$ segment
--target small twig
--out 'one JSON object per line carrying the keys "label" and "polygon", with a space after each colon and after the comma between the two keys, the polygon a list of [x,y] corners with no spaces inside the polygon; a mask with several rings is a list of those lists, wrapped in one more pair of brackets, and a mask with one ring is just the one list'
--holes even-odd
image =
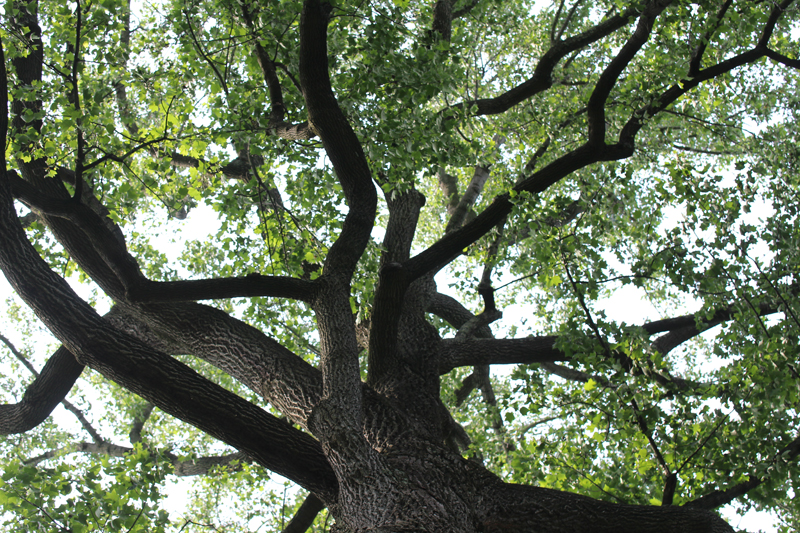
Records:
{"label": "small twig", "polygon": [[198,40],[193,28],[191,20],[186,9],[184,9],[183,13],[185,17],[191,38],[197,51],[203,59],[205,61],[209,64],[220,83],[227,98],[229,92],[227,83],[215,64],[211,59],[204,51]]}
{"label": "small twig", "polygon": [[78,69],[80,58],[81,35],[82,23],[82,11],[80,1],[76,0],[76,35],[73,53],[73,59],[71,75],[72,89],[72,103],[77,113],[76,121],[77,137],[77,146],[75,176],[74,192],[73,199],[77,202],[81,201],[83,190],[83,177],[85,153],[85,139],[83,133],[79,90],[78,85]]}

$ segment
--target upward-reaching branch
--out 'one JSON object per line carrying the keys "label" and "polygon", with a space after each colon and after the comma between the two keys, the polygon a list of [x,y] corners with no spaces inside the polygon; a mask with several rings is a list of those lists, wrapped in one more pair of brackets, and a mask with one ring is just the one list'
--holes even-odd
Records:
{"label": "upward-reaching branch", "polygon": [[348,207],[340,235],[333,244],[325,260],[321,290],[314,304],[320,335],[324,406],[318,406],[320,416],[315,416],[316,424],[312,424],[312,429],[322,440],[332,442],[337,434],[343,443],[348,441],[358,449],[364,449],[360,432],[362,416],[360,372],[358,358],[359,351],[350,304],[350,281],[357,263],[367,246],[374,223],[377,205],[377,195],[361,144],[338,105],[330,84],[327,54],[327,27],[330,4],[321,4],[319,0],[308,0],[304,3],[300,24],[300,82],[303,88],[310,126],[320,138],[343,190]]}
{"label": "upward-reaching branch", "polygon": [[601,74],[589,99],[587,109],[589,126],[588,139],[589,144],[600,145],[604,143],[606,123],[605,118],[605,108],[607,100],[612,90],[623,71],[633,59],[650,36],[655,20],[673,0],[656,0],[649,3],[645,8],[640,17],[636,28],[633,34]]}
{"label": "upward-reaching branch", "polygon": [[367,161],[358,138],[339,107],[330,84],[327,55],[327,28],[329,3],[326,8],[317,0],[305,1],[301,20],[300,39],[300,79],[303,89],[311,128],[320,138],[343,190],[349,209],[344,221],[341,234],[332,246],[325,262],[325,274],[331,274],[349,279],[368,242],[374,222],[377,205],[377,196]]}

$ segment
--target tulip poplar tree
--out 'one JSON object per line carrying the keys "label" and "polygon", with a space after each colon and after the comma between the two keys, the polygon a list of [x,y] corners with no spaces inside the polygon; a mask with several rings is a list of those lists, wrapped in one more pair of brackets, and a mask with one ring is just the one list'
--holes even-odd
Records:
{"label": "tulip poplar tree", "polygon": [[[566,532],[733,532],[715,510],[728,504],[773,511],[787,532],[799,528],[800,340],[800,201],[800,7],[791,0],[557,0],[551,4],[527,0],[151,0],[8,0],[1,21],[3,171],[0,175],[0,265],[12,289],[2,327],[2,520],[6,531]],[[189,476],[185,511],[167,513],[162,506],[172,476]]]}

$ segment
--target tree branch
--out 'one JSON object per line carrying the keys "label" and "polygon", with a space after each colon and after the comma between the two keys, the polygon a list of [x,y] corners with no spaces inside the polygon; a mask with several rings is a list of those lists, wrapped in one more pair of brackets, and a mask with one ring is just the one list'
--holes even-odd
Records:
{"label": "tree branch", "polygon": [[685,507],[636,506],[610,503],[570,493],[537,487],[509,484],[487,484],[484,494],[482,514],[484,531],[490,532],[511,531],[535,531],[552,529],[555,523],[559,531],[590,531],[594,533],[612,533],[627,532],[648,533],[733,533],[733,529],[725,522],[714,514],[704,510]]}
{"label": "tree branch", "polygon": [[[186,460],[181,460],[175,453],[163,452],[157,452],[169,459],[173,467],[173,474],[179,477],[206,475],[213,469],[249,461],[247,455],[239,452],[218,456],[209,456]],[[84,453],[114,457],[122,457],[133,452],[135,448],[116,445],[105,441],[93,443],[81,442],[68,445],[57,449],[51,450],[37,456],[24,460],[23,464],[33,466],[53,458],[78,453]]]}
{"label": "tree branch", "polygon": [[549,88],[552,84],[552,72],[561,60],[570,53],[583,48],[611,34],[628,23],[637,11],[632,7],[620,14],[609,18],[597,25],[573,37],[557,42],[540,58],[531,77],[521,84],[494,98],[473,100],[454,105],[455,109],[470,109],[477,105],[476,116],[499,114]]}
{"label": "tree branch", "polygon": [[200,358],[230,375],[260,395],[294,423],[306,429],[313,408],[322,396],[322,376],[319,370],[259,330],[213,307],[195,303],[174,304],[147,304],[139,309],[142,318],[158,337],[169,339],[181,348],[181,353],[187,353]]}
{"label": "tree branch", "polygon": [[[768,480],[768,476],[760,477],[751,474],[745,481],[732,486],[726,489],[717,490],[684,504],[685,507],[691,507],[703,509],[714,509],[727,504]],[[782,448],[773,456],[772,463],[780,461],[787,461],[796,459],[800,453],[800,437],[798,437]]]}
{"label": "tree branch", "polygon": [[[83,370],[84,366],[78,362],[69,350],[62,346],[50,357],[41,372],[27,388],[21,401],[16,404],[0,405],[0,435],[5,435],[25,432],[41,424],[52,412],[59,403],[64,400]],[[3,342],[7,341],[3,336]]]}
{"label": "tree branch", "polygon": [[725,0],[723,4],[716,13],[715,19],[715,23],[712,28],[705,32],[691,57],[688,72],[690,77],[695,75],[700,71],[702,59],[708,44],[713,36],[721,25],[724,17],[733,0]]}
{"label": "tree branch", "polygon": [[0,266],[14,289],[54,334],[82,362],[135,393],[154,403],[161,409],[250,455],[262,465],[295,481],[318,494],[334,494],[337,486],[335,477],[317,442],[309,436],[268,414],[262,409],[214,384],[172,358],[111,327],[87,304],[77,297],[67,283],[51,271],[31,246],[17,220],[8,180],[4,178],[0,183]]}
{"label": "tree branch", "polygon": [[212,69],[222,88],[226,95],[228,95],[228,86],[226,81],[211,58],[205,53],[195,33],[188,11],[184,8],[182,11],[186,20],[186,22],[193,45],[200,56]]}
{"label": "tree branch", "polygon": [[[461,328],[465,323],[475,316],[453,297],[436,292],[429,301],[428,312],[438,316],[448,322],[451,326],[457,330]],[[487,324],[475,332],[475,337],[488,338],[493,338],[491,330]]]}
{"label": "tree branch", "polygon": [[473,177],[467,189],[458,202],[445,229],[446,234],[460,227],[466,218],[469,210],[474,204],[490,175],[488,167],[477,165],[476,164]]}
{"label": "tree branch", "polygon": [[779,53],[771,49],[766,49],[765,55],[772,60],[794,69],[800,69],[800,59],[793,59]]}
{"label": "tree branch", "polygon": [[377,196],[369,167],[360,142],[341,110],[331,88],[328,68],[327,45],[328,3],[323,7],[318,0],[305,0],[300,21],[300,45],[299,72],[311,128],[320,138],[341,185],[349,208],[342,225],[341,233],[330,248],[323,269],[324,286],[313,305],[318,323],[321,343],[321,363],[323,378],[323,397],[327,403],[317,407],[323,415],[314,418],[321,423],[313,430],[323,441],[329,440],[336,434],[355,449],[363,450],[368,457],[372,453],[361,438],[362,416],[361,384],[358,357],[359,350],[350,305],[350,281],[357,263],[367,246],[376,216]]}
{"label": "tree branch", "polygon": [[282,533],[304,533],[310,528],[317,516],[325,507],[324,503],[313,494],[308,494],[298,510],[290,521],[283,530]]}
{"label": "tree branch", "polygon": [[392,199],[392,192],[386,194],[389,217],[383,244],[384,251],[381,256],[378,286],[376,288],[370,325],[368,353],[368,372],[369,382],[373,384],[382,379],[399,360],[397,356],[398,332],[399,324],[408,285],[401,269],[396,269],[400,262],[408,259],[421,208],[425,203],[424,195],[413,189]]}
{"label": "tree branch", "polygon": [[438,354],[440,374],[444,374],[457,367],[493,364],[529,364],[546,362],[565,361],[570,360],[564,353],[554,347],[558,337],[554,336],[544,336],[519,339],[473,339],[466,341],[451,339],[442,339]]}
{"label": "tree branch", "polygon": [[451,38],[451,28],[453,15],[452,10],[454,0],[437,0],[433,9],[432,34],[437,34],[444,41],[449,42]]}
{"label": "tree branch", "polygon": [[32,208],[44,214],[64,218],[74,223],[83,230],[97,252],[104,260],[107,266],[114,271],[119,281],[126,289],[126,300],[133,302],[159,302],[230,298],[248,296],[265,296],[289,298],[310,301],[314,296],[318,284],[305,280],[282,276],[266,276],[259,274],[251,274],[245,277],[217,278],[202,280],[187,280],[171,282],[155,282],[143,277],[136,261],[127,251],[124,245],[111,233],[98,215],[87,207],[63,200],[47,197],[12,172],[8,178],[12,183],[14,195]]}
{"label": "tree branch", "polygon": [[130,289],[128,293],[129,301],[142,303],[173,302],[263,296],[261,297],[288,298],[308,302],[314,299],[319,284],[306,280],[285,276],[267,276],[255,273],[240,277],[214,278],[199,280],[184,280],[169,282],[158,282],[147,280]]}
{"label": "tree branch", "polygon": [[452,12],[451,20],[455,20],[464,16],[470,13],[478,4],[479,0],[468,0],[468,3],[459,9]]}
{"label": "tree branch", "polygon": [[132,444],[135,444],[142,441],[142,430],[146,422],[149,418],[155,406],[152,402],[146,402],[139,413],[137,413],[133,421],[129,434],[129,439]]}
{"label": "tree branch", "polygon": [[634,32],[619,52],[606,67],[600,76],[590,97],[587,105],[588,131],[588,143],[599,145],[604,144],[606,123],[605,116],[605,107],[609,96],[619,77],[630,62],[636,55],[649,38],[654,21],[673,0],[654,0],[645,7]]}
{"label": "tree branch", "polygon": [[768,44],[777,21],[794,0],[784,0],[781,4],[773,6],[758,43],[753,49],[730,58],[715,65],[699,71],[689,79],[684,79],[668,88],[649,104],[634,112],[620,132],[618,144],[608,147],[610,153],[632,153],[634,145],[634,137],[644,124],[645,120],[657,114],[665,109],[684,94],[706,81],[720,76],[738,67],[757,61],[768,54]]}
{"label": "tree branch", "polygon": [[[473,220],[457,230],[450,233],[422,252],[404,263],[403,267],[411,280],[426,274],[433,274],[456,258],[465,249],[491,230],[513,210],[511,194],[507,193],[499,196]],[[520,192],[540,193],[578,169],[583,168],[599,160],[606,153],[603,149],[586,144],[555,160],[528,178],[524,179],[511,190],[513,194]]]}
{"label": "tree branch", "polygon": [[72,86],[69,98],[78,116],[75,123],[76,127],[77,141],[75,168],[75,174],[76,178],[73,199],[75,201],[80,201],[82,196],[84,162],[86,154],[85,141],[82,124],[82,112],[80,102],[80,94],[78,86],[78,68],[80,60],[80,56],[82,37],[81,33],[82,27],[82,10],[80,1],[76,0],[76,29],[75,42],[73,46],[73,58],[71,70],[70,81]]}
{"label": "tree branch", "polygon": [[246,3],[239,3],[245,21],[249,30],[253,33],[254,39],[254,47],[257,61],[261,69],[268,88],[271,107],[269,123],[277,125],[283,124],[286,112],[286,108],[283,99],[282,89],[276,72],[274,63],[262,46],[258,37],[253,20],[252,15]]}
{"label": "tree branch", "polygon": [[341,272],[348,280],[368,242],[374,222],[377,205],[377,196],[368,165],[359,140],[341,110],[331,88],[328,70],[327,47],[327,19],[319,0],[307,0],[304,4],[300,27],[300,78],[308,110],[309,122],[312,129],[320,138],[343,190],[349,209],[344,221],[340,235],[331,247],[325,262],[325,273]]}

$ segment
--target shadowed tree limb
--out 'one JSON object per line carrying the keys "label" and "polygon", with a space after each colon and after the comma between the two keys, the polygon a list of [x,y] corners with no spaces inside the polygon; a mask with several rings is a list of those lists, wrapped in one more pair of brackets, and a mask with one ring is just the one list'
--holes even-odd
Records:
{"label": "shadowed tree limb", "polygon": [[700,71],[702,59],[708,44],[713,36],[722,24],[725,15],[733,0],[726,0],[718,10],[715,17],[716,21],[713,26],[707,30],[699,42],[693,53],[691,58],[688,72],[689,76],[694,76]]}
{"label": "shadowed tree limb", "polygon": [[[607,383],[606,377],[576,371],[554,363],[561,361],[571,361],[570,357],[555,347],[559,336],[539,336],[515,339],[497,339],[485,338],[465,340],[442,339],[439,349],[439,370],[442,375],[455,368],[480,364],[529,364],[540,363],[546,371],[569,380],[585,382],[592,378],[599,383]],[[716,312],[706,322],[705,315],[700,313],[646,323],[640,327],[648,334],[666,333],[653,341],[652,348],[665,354],[676,346],[719,324],[735,319],[736,306],[730,305]],[[428,310],[453,324],[464,324],[474,316],[450,296],[436,294]],[[644,373],[663,386],[675,386],[684,391],[702,389],[706,385],[652,370],[640,369],[636,373]],[[778,312],[778,302],[764,302],[757,307],[761,315],[766,315]],[[633,366],[629,358],[623,354],[616,354],[627,359],[629,365]]]}
{"label": "shadowed tree limb", "polygon": [[329,250],[323,269],[326,286],[319,294],[315,307],[320,335],[323,396],[332,404],[323,417],[329,425],[312,429],[322,440],[329,439],[334,432],[344,432],[357,441],[362,418],[358,348],[349,302],[349,284],[357,262],[368,244],[377,206],[377,196],[370,172],[359,141],[341,111],[331,88],[328,70],[327,45],[328,16],[318,0],[304,2],[300,24],[300,55],[299,72],[311,128],[320,138],[343,190],[349,209],[343,223],[341,233]]}
{"label": "shadowed tree limb", "polygon": [[124,287],[129,301],[145,302],[187,301],[248,296],[267,296],[311,300],[318,284],[305,280],[284,276],[265,276],[257,273],[242,277],[220,278],[201,280],[186,280],[170,282],[154,282],[142,276],[138,264],[115,234],[111,232],[98,214],[88,207],[65,200],[48,197],[10,171],[8,178],[11,182],[15,196],[32,208],[41,213],[66,219],[78,225],[90,240],[94,248]]}
{"label": "shadowed tree limb", "polygon": [[310,528],[317,516],[325,507],[324,503],[318,498],[313,493],[308,494],[298,510],[283,530],[282,533],[304,533]]}
{"label": "shadowed tree limb", "polygon": [[305,2],[300,27],[300,79],[304,92],[311,128],[320,138],[342,188],[349,210],[345,217],[340,235],[331,247],[325,262],[324,273],[334,272],[349,279],[368,242],[374,222],[377,205],[377,196],[369,168],[359,140],[341,110],[331,88],[328,70],[327,47],[327,19],[319,0]]}
{"label": "shadowed tree limb", "polygon": [[648,3],[640,16],[635,31],[603,71],[595,85],[587,105],[588,133],[588,143],[598,145],[604,144],[605,138],[606,123],[605,116],[607,100],[619,77],[649,38],[655,20],[673,0],[655,0]]}
{"label": "shadowed tree limb", "polygon": [[800,69],[800,59],[793,59],[783,55],[771,49],[766,49],[766,56],[771,59],[786,66],[796,69]]}
{"label": "shadowed tree limb", "polygon": [[[626,532],[649,533],[733,533],[733,529],[719,517],[703,509],[694,509],[686,507],[658,506],[639,506],[615,504],[549,489],[520,485],[498,483],[488,485],[484,490],[486,494],[481,511],[483,529],[486,533],[543,531],[552,530],[588,533],[615,533]],[[570,512],[555,516],[552,510],[568,508]]]}
{"label": "shadowed tree limb", "polygon": [[433,12],[432,30],[433,34],[437,34],[440,39],[444,41],[449,42],[451,38],[453,13],[452,10],[454,0],[437,0],[434,5]]}
{"label": "shadowed tree limb", "polygon": [[425,197],[417,191],[412,189],[393,198],[393,191],[387,192],[385,196],[389,210],[389,218],[383,244],[384,250],[380,262],[380,276],[374,299],[370,328],[368,350],[368,382],[373,384],[380,380],[398,364],[403,364],[397,355],[399,323],[408,286],[401,268],[397,268],[400,263],[408,259],[412,242],[415,235],[420,212],[425,203]]}
{"label": "shadowed tree limb", "polygon": [[144,425],[150,417],[155,406],[156,405],[150,402],[146,402],[139,412],[135,415],[129,434],[129,439],[132,444],[135,444],[142,441],[142,432]]}
{"label": "shadowed tree limb", "polygon": [[68,349],[62,346],[47,360],[41,373],[37,372],[24,356],[1,334],[0,339],[8,348],[36,377],[26,390],[19,403],[0,405],[0,435],[9,435],[13,433],[23,433],[41,424],[53,411],[59,403],[66,402],[67,409],[77,416],[82,425],[95,441],[100,438],[79,410],[66,401],[66,397],[83,370],[83,365],[78,362]]}

